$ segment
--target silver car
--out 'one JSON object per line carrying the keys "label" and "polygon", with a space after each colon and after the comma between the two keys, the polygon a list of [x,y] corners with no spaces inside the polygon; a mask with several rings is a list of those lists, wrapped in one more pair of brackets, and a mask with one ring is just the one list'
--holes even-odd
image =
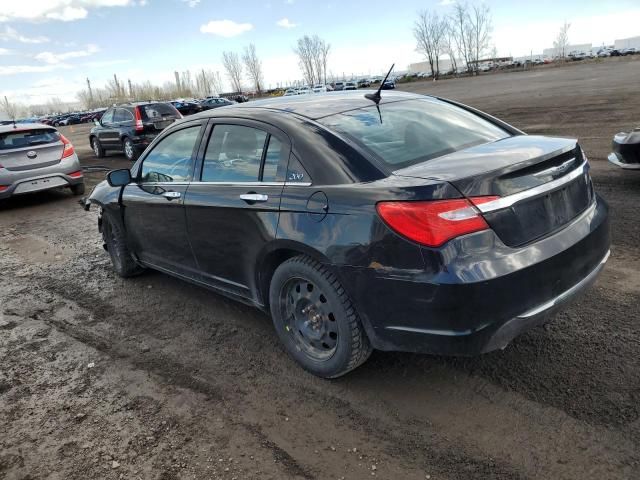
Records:
{"label": "silver car", "polygon": [[10,196],[62,187],[69,187],[74,195],[83,195],[85,190],[83,172],[73,146],[64,136],[53,127],[42,124],[13,124],[0,126],[0,200]]}

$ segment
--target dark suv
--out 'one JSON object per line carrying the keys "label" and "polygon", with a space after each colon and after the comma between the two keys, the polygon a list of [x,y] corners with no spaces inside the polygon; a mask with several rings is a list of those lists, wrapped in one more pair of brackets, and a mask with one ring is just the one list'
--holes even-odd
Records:
{"label": "dark suv", "polygon": [[160,132],[182,116],[174,106],[168,103],[160,103],[147,102],[120,105],[109,108],[91,131],[89,140],[96,157],[102,158],[107,150],[114,150],[123,151],[128,160],[134,161]]}

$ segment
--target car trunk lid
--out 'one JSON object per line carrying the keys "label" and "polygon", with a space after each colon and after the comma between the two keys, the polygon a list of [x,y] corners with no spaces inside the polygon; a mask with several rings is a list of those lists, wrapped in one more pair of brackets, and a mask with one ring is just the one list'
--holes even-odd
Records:
{"label": "car trunk lid", "polygon": [[515,247],[532,242],[567,225],[592,203],[593,193],[586,160],[576,140],[523,135],[506,138],[493,142],[475,146],[396,171],[396,175],[451,182],[466,198],[493,196],[499,196],[498,200],[478,206],[487,222],[506,245]]}

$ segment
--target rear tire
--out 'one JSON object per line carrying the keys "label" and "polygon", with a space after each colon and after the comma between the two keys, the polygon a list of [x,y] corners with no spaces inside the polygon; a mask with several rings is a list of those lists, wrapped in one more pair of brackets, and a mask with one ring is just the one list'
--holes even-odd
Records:
{"label": "rear tire", "polygon": [[91,140],[91,146],[93,151],[96,158],[102,158],[106,155],[104,149],[100,143],[100,142],[96,137],[92,137]]}
{"label": "rear tire", "polygon": [[110,220],[106,215],[103,219],[102,230],[103,238],[112,261],[113,267],[117,274],[124,278],[135,276],[145,271],[134,259],[126,243],[126,237],[117,222]]}
{"label": "rear tire", "polygon": [[343,375],[356,368],[367,360],[373,350],[356,311],[344,289],[335,275],[320,263],[306,256],[298,256],[285,261],[276,269],[271,282],[269,295],[271,312],[276,332],[290,356],[306,370],[315,375],[325,378],[335,378]]}
{"label": "rear tire", "polygon": [[125,156],[128,160],[133,161],[137,160],[139,155],[131,139],[126,136],[123,140],[123,149]]}
{"label": "rear tire", "polygon": [[71,186],[70,188],[73,194],[74,195],[78,196],[79,195],[83,195],[85,192],[85,184],[83,183],[79,183],[81,184],[76,184]]}

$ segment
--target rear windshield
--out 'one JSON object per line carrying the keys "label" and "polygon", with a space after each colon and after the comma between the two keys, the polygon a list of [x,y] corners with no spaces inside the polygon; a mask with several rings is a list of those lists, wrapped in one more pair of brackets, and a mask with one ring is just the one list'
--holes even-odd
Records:
{"label": "rear windshield", "polygon": [[0,150],[6,150],[20,148],[27,148],[27,147],[52,143],[59,141],[59,133],[54,129],[34,129],[24,130],[18,129],[18,130],[2,133],[0,133]]}
{"label": "rear windshield", "polygon": [[139,109],[142,109],[146,118],[151,120],[158,119],[169,116],[174,117],[178,117],[179,113],[174,106],[166,103],[154,103],[150,104],[140,105]]}
{"label": "rear windshield", "polygon": [[325,117],[318,120],[322,124],[344,135],[350,140],[370,151],[390,168],[396,170],[469,147],[498,140],[510,136],[506,131],[470,112],[450,104],[433,99],[426,98],[385,104],[380,104],[380,116],[375,105]]}

